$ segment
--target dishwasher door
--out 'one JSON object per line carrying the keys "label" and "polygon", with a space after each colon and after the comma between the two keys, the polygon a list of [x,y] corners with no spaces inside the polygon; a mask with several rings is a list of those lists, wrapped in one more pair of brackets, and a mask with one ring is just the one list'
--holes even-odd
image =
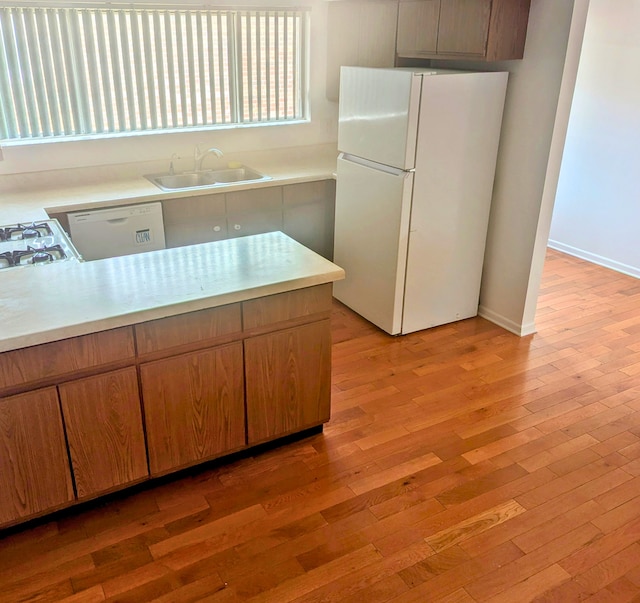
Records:
{"label": "dishwasher door", "polygon": [[165,248],[165,240],[161,202],[68,213],[71,240],[86,261],[126,255]]}

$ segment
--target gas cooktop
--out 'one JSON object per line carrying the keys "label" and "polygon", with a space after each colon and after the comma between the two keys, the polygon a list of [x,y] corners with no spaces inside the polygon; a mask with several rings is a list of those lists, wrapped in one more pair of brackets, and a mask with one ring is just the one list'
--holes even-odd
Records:
{"label": "gas cooktop", "polygon": [[64,260],[77,260],[81,258],[57,220],[51,219],[35,222],[0,226],[0,270],[25,266],[42,265]]}

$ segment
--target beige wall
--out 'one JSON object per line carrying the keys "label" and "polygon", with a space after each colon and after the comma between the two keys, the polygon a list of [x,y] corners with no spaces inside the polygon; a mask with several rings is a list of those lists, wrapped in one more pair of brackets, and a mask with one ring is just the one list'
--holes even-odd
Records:
{"label": "beige wall", "polygon": [[[32,144],[20,146],[6,146],[1,149],[3,158],[0,162],[0,174],[7,174],[90,166],[109,165],[165,159],[168,161],[173,153],[177,153],[182,157],[190,157],[196,144],[216,146],[226,152],[267,149],[332,142],[337,141],[337,105],[326,98],[325,89],[326,77],[327,3],[323,0],[286,0],[277,2],[278,6],[311,6],[310,96],[311,122],[302,124],[278,126],[253,126],[187,133],[159,134],[133,136],[122,139],[115,138],[80,142],[65,142]],[[239,5],[233,0],[217,0],[201,4],[225,5]],[[254,0],[246,5],[256,6],[268,4],[270,0]],[[188,0],[173,0],[187,4]]]}
{"label": "beige wall", "polygon": [[[578,64],[565,66],[572,22],[575,18],[571,46],[579,46],[584,28],[584,19],[579,17],[581,10],[574,11],[574,0],[532,0],[524,60],[493,63],[486,67],[495,70],[508,70],[510,74],[495,182],[480,300],[480,314],[513,332],[522,335],[534,332],[535,304],[538,292],[540,271],[544,261],[544,250],[537,243],[548,236],[549,219],[541,217],[552,207],[561,153],[557,154],[558,145],[562,145],[568,117],[567,94],[570,102],[572,70],[575,78]],[[576,7],[586,6],[586,0],[575,0]],[[460,67],[474,67],[469,63],[456,63]],[[570,85],[562,89],[563,76]],[[553,139],[556,125],[558,135]]]}

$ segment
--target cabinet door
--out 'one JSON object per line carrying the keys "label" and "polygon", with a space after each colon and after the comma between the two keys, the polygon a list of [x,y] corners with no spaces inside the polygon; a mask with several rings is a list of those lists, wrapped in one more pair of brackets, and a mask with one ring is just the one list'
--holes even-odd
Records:
{"label": "cabinet door", "polygon": [[148,473],[136,371],[133,367],[59,385],[59,389],[77,492],[79,500],[144,479]]}
{"label": "cabinet door", "polygon": [[224,194],[209,194],[163,201],[163,215],[165,230],[165,241],[168,248],[227,239],[227,226]]}
{"label": "cabinet door", "polygon": [[59,403],[56,389],[52,387],[28,393],[0,399],[0,525],[5,525],[36,514],[63,506],[74,499],[74,495]]}
{"label": "cabinet door", "polygon": [[471,54],[483,56],[486,54],[486,48],[491,8],[491,0],[447,0],[441,3],[438,33],[437,53],[442,54]]}
{"label": "cabinet door", "polygon": [[330,409],[331,340],[329,319],[301,326],[247,339],[245,343],[246,395],[247,412],[248,444],[255,444],[321,424],[329,419]]}
{"label": "cabinet door", "polygon": [[397,46],[397,54],[402,55],[411,55],[423,53],[435,53],[437,48],[438,34],[438,25],[441,0],[401,0],[398,7]]}
{"label": "cabinet door", "polygon": [[228,217],[228,234],[229,238],[233,238],[282,230],[282,210],[277,211],[261,212],[253,214],[230,214]]}
{"label": "cabinet door", "polygon": [[141,373],[150,469],[153,476],[164,473],[241,448],[245,445],[245,425],[242,354],[242,343],[229,345],[174,357],[141,365]]}
{"label": "cabinet door", "polygon": [[226,194],[228,233],[230,238],[264,233],[282,230],[282,186],[245,190]]}
{"label": "cabinet door", "polygon": [[321,181],[283,186],[283,232],[302,244],[328,259],[333,259],[333,246],[335,203],[335,185],[333,181]]}

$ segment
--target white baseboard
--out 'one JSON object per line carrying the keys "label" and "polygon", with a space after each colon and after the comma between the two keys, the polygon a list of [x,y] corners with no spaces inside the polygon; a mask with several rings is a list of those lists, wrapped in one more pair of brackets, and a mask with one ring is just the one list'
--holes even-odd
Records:
{"label": "white baseboard", "polygon": [[515,322],[481,305],[479,307],[478,314],[482,317],[505,329],[510,332],[522,337],[536,332],[536,328],[534,323],[523,325]]}
{"label": "white baseboard", "polygon": [[589,252],[557,241],[549,239],[548,243],[548,247],[584,260],[616,271],[636,278],[640,278],[640,268],[632,266],[595,254]]}

